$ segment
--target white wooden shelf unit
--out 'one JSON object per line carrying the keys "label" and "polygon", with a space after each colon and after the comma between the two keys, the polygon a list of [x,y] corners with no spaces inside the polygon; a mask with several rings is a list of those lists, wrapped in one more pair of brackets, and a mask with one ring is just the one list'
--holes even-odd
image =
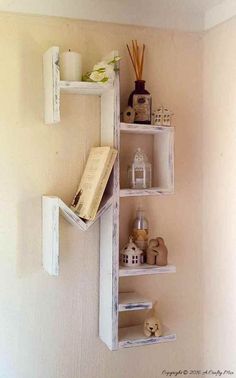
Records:
{"label": "white wooden shelf unit", "polygon": [[[118,322],[119,312],[151,308],[152,304],[149,300],[141,297],[134,293],[118,293],[119,277],[125,276],[167,273],[175,272],[175,267],[171,266],[163,267],[152,267],[145,265],[131,271],[126,268],[119,268],[119,216],[120,196],[164,194],[165,191],[173,191],[173,129],[160,127],[149,126],[120,124],[119,119],[120,110],[119,77],[118,72],[113,84],[108,84],[77,82],[65,82],[60,80],[59,47],[52,47],[43,56],[44,78],[45,124],[54,124],[60,122],[60,92],[85,95],[97,95],[101,97],[101,145],[109,145],[120,150],[120,134],[125,133],[150,134],[154,135],[154,145],[160,149],[160,158],[156,163],[160,167],[160,172],[163,176],[162,181],[167,184],[161,188],[150,188],[149,191],[134,192],[130,194],[129,189],[120,189],[120,174],[119,159],[115,162],[112,179],[94,222],[87,222],[77,216],[60,198],[52,196],[43,196],[42,200],[43,246],[43,261],[44,269],[51,275],[58,276],[59,272],[59,217],[60,213],[72,224],[84,232],[99,219],[100,223],[100,278],[99,335],[102,341],[107,345],[110,350],[115,350],[126,347],[159,343],[176,339],[174,334],[166,330],[164,336],[158,338],[154,337],[148,338],[144,337],[141,327],[128,327],[119,329]],[[118,54],[115,50],[109,56],[109,60]],[[162,170],[163,161],[167,174]]]}

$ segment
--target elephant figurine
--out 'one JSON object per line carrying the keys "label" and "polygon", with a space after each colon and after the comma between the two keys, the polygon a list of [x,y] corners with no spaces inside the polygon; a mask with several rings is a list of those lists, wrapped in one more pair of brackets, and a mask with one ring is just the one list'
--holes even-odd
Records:
{"label": "elephant figurine", "polygon": [[154,265],[162,266],[166,266],[167,264],[167,259],[168,251],[163,238],[159,237],[155,238],[157,239],[151,239],[148,246],[147,251],[147,264]]}

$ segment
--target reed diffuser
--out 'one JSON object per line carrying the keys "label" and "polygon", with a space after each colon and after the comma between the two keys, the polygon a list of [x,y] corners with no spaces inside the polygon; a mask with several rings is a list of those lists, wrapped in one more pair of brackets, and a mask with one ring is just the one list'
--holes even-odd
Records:
{"label": "reed diffuser", "polygon": [[127,43],[127,47],[129,54],[134,70],[136,79],[135,82],[135,88],[133,92],[129,95],[128,105],[132,107],[135,111],[135,118],[134,123],[143,124],[151,124],[151,96],[149,92],[145,88],[145,81],[142,79],[144,62],[145,47],[144,43],[141,49],[136,39],[134,42],[132,39],[132,48]]}

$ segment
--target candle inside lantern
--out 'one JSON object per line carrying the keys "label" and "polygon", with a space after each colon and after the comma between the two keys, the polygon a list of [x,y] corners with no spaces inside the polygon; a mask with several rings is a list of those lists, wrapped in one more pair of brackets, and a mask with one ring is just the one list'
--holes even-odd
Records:
{"label": "candle inside lantern", "polygon": [[60,56],[60,76],[61,80],[66,81],[81,81],[82,77],[82,58],[80,53],[75,52],[68,50],[70,51],[63,52]]}

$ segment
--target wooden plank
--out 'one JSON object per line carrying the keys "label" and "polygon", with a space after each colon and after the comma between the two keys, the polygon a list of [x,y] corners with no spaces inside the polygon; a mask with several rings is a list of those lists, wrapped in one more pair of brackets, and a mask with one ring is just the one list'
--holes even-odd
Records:
{"label": "wooden plank", "polygon": [[43,252],[43,265],[45,270],[51,275],[58,276],[59,274],[59,210],[60,210],[65,219],[73,225],[77,226],[81,231],[85,231],[89,229],[112,205],[113,201],[113,197],[107,197],[103,199],[103,202],[97,214],[96,218],[92,221],[86,221],[82,219],[75,213],[59,198],[55,196],[43,196],[42,201],[42,222],[43,242],[42,246]]}
{"label": "wooden plank", "polygon": [[51,275],[58,276],[59,272],[59,202],[57,197],[49,197],[43,196],[42,201],[42,239],[43,261],[43,266],[46,271]]}
{"label": "wooden plank", "polygon": [[155,168],[153,172],[154,176],[153,180],[154,180],[155,184],[165,189],[171,193],[173,193],[174,189],[174,130],[170,131],[172,132],[167,133],[163,133],[154,135],[154,145],[153,164]]}
{"label": "wooden plank", "polygon": [[60,122],[60,91],[59,84],[60,80],[59,63],[59,47],[52,47],[46,51],[43,56],[43,71],[44,93],[44,100],[45,124],[51,124]]}
{"label": "wooden plank", "polygon": [[113,88],[112,84],[87,82],[78,82],[60,81],[60,89],[62,93],[69,94],[90,95],[96,95],[100,96],[105,92],[110,89]]}
{"label": "wooden plank", "polygon": [[[118,289],[119,267],[119,179],[119,159],[117,159],[113,169],[113,180],[112,184],[113,202],[112,207],[101,217],[100,224],[100,278],[99,335],[102,341],[107,345],[110,350],[114,350],[118,349]],[[103,93],[101,100],[101,145],[108,145],[119,149],[119,78],[117,73],[116,75],[114,87]],[[109,59],[113,59],[118,53],[114,52],[110,55]]]}
{"label": "wooden plank", "polygon": [[169,330],[164,327],[163,326],[164,334],[164,335],[160,337],[146,337],[143,333],[143,325],[138,325],[140,326],[134,326],[122,328],[119,329],[119,348],[125,348],[137,346],[151,345],[166,342],[175,341],[176,339],[176,334],[173,334],[169,332]]}
{"label": "wooden plank", "polygon": [[173,194],[173,192],[171,188],[167,189],[156,187],[152,187],[154,188],[144,189],[120,189],[120,197],[125,197],[144,196],[153,196],[160,195],[158,196]]}
{"label": "wooden plank", "polygon": [[152,302],[149,300],[145,298],[134,292],[130,292],[126,293],[127,292],[123,293],[119,293],[119,304],[118,308],[119,312],[128,311],[144,310],[151,309],[152,307]]}
{"label": "wooden plank", "polygon": [[161,126],[150,125],[140,124],[133,124],[121,122],[120,125],[120,132],[125,133],[147,134],[155,134],[163,132],[169,132],[173,131],[173,127]]}
{"label": "wooden plank", "polygon": [[176,271],[176,267],[172,265],[163,266],[159,266],[146,264],[143,264],[138,267],[134,268],[120,266],[119,272],[119,276],[121,277],[128,276],[149,275],[156,274],[171,273],[175,273]]}

